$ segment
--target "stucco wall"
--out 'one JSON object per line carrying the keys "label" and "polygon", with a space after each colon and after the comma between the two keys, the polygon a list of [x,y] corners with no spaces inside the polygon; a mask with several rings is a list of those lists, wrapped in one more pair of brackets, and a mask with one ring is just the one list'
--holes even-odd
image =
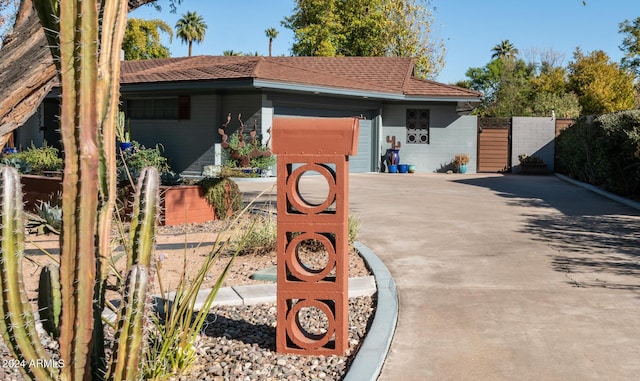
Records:
{"label": "stucco wall", "polygon": [[[383,126],[379,144],[381,155],[391,146],[386,141],[386,136],[395,136],[397,142],[401,142],[400,155],[402,164],[412,164],[416,166],[416,172],[439,172],[448,170],[455,155],[459,153],[467,153],[471,155],[471,160],[468,166],[468,173],[474,173],[476,168],[477,136],[477,118],[473,116],[457,116],[455,105],[403,105],[385,105],[383,109],[382,122]],[[406,108],[430,109],[430,144],[407,144],[406,139]]]}
{"label": "stucco wall", "polygon": [[215,95],[197,95],[191,97],[191,114],[189,120],[131,120],[131,138],[148,147],[153,147],[157,144],[161,144],[164,148],[164,154],[168,159],[173,171],[179,173],[186,171],[202,172],[202,165],[213,164],[214,160],[213,144],[220,141],[217,129],[221,123],[220,114],[220,98]]}
{"label": "stucco wall", "polygon": [[232,119],[226,134],[230,135],[239,128],[238,114],[242,114],[242,119],[245,124],[245,132],[247,136],[255,121],[261,126],[261,96],[258,92],[245,94],[217,95],[197,95],[191,96],[191,114],[189,120],[132,120],[132,138],[144,145],[152,147],[159,143],[164,147],[164,153],[168,158],[173,171],[180,173],[198,175],[202,173],[204,166],[215,164],[215,144],[222,142],[218,130],[226,120],[227,115],[231,113]]}
{"label": "stucco wall", "polygon": [[541,158],[547,166],[549,171],[554,171],[554,149],[555,127],[555,120],[548,117],[513,117],[512,122],[512,148],[511,152],[512,172],[519,173],[519,163],[518,156],[524,154]]}

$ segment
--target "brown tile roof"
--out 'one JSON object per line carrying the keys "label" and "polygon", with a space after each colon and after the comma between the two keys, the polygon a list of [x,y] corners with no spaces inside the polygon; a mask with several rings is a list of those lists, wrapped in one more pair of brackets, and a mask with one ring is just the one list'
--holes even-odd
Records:
{"label": "brown tile roof", "polygon": [[481,97],[480,93],[466,89],[412,77],[413,63],[412,58],[396,57],[265,57],[243,56],[195,56],[189,57],[133,61],[124,61],[122,65],[121,84],[156,83],[186,81],[245,79],[252,79],[266,82],[323,87],[356,91],[375,92],[408,96],[444,98],[470,98]]}

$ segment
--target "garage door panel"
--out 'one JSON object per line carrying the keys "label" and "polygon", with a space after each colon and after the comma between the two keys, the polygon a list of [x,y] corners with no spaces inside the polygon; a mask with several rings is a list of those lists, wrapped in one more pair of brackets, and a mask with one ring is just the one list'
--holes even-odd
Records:
{"label": "garage door panel", "polygon": [[351,173],[360,173],[372,171],[372,124],[371,120],[360,120],[358,142],[358,151],[356,155],[350,158],[350,162],[349,165]]}

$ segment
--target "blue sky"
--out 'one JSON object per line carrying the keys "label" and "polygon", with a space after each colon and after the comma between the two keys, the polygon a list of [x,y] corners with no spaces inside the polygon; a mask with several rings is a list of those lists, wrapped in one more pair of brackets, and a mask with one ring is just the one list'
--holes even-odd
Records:
{"label": "blue sky", "polygon": [[[469,67],[482,67],[490,60],[491,48],[507,38],[520,52],[521,57],[527,60],[537,52],[552,50],[561,54],[563,66],[570,62],[576,47],[580,47],[584,53],[603,49],[613,61],[619,62],[622,54],[619,48],[623,37],[618,32],[620,22],[640,17],[640,0],[587,0],[587,5],[583,6],[580,0],[431,0],[435,10],[434,35],[443,40],[446,48],[446,64],[436,80],[446,83],[452,83],[465,78],[465,73]],[[263,30],[273,26],[280,32],[273,45],[273,55],[289,55],[293,39],[293,33],[279,24],[285,17],[291,15],[294,5],[293,0],[184,0],[175,15],[169,12],[168,0],[158,0],[163,7],[162,13],[148,6],[135,10],[129,16],[147,19],[160,18],[173,27],[180,16],[188,11],[195,11],[202,16],[209,26],[203,44],[194,44],[193,55],[221,55],[226,49],[268,55],[268,41]],[[173,57],[187,56],[187,46],[174,38],[173,44],[166,41]]]}

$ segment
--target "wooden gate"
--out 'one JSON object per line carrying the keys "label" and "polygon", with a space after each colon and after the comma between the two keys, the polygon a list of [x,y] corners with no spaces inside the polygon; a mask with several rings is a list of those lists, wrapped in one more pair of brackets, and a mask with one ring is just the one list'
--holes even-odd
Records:
{"label": "wooden gate", "polygon": [[478,118],[478,172],[506,172],[510,170],[511,164],[510,160],[511,154],[510,150],[511,144],[511,118]]}

